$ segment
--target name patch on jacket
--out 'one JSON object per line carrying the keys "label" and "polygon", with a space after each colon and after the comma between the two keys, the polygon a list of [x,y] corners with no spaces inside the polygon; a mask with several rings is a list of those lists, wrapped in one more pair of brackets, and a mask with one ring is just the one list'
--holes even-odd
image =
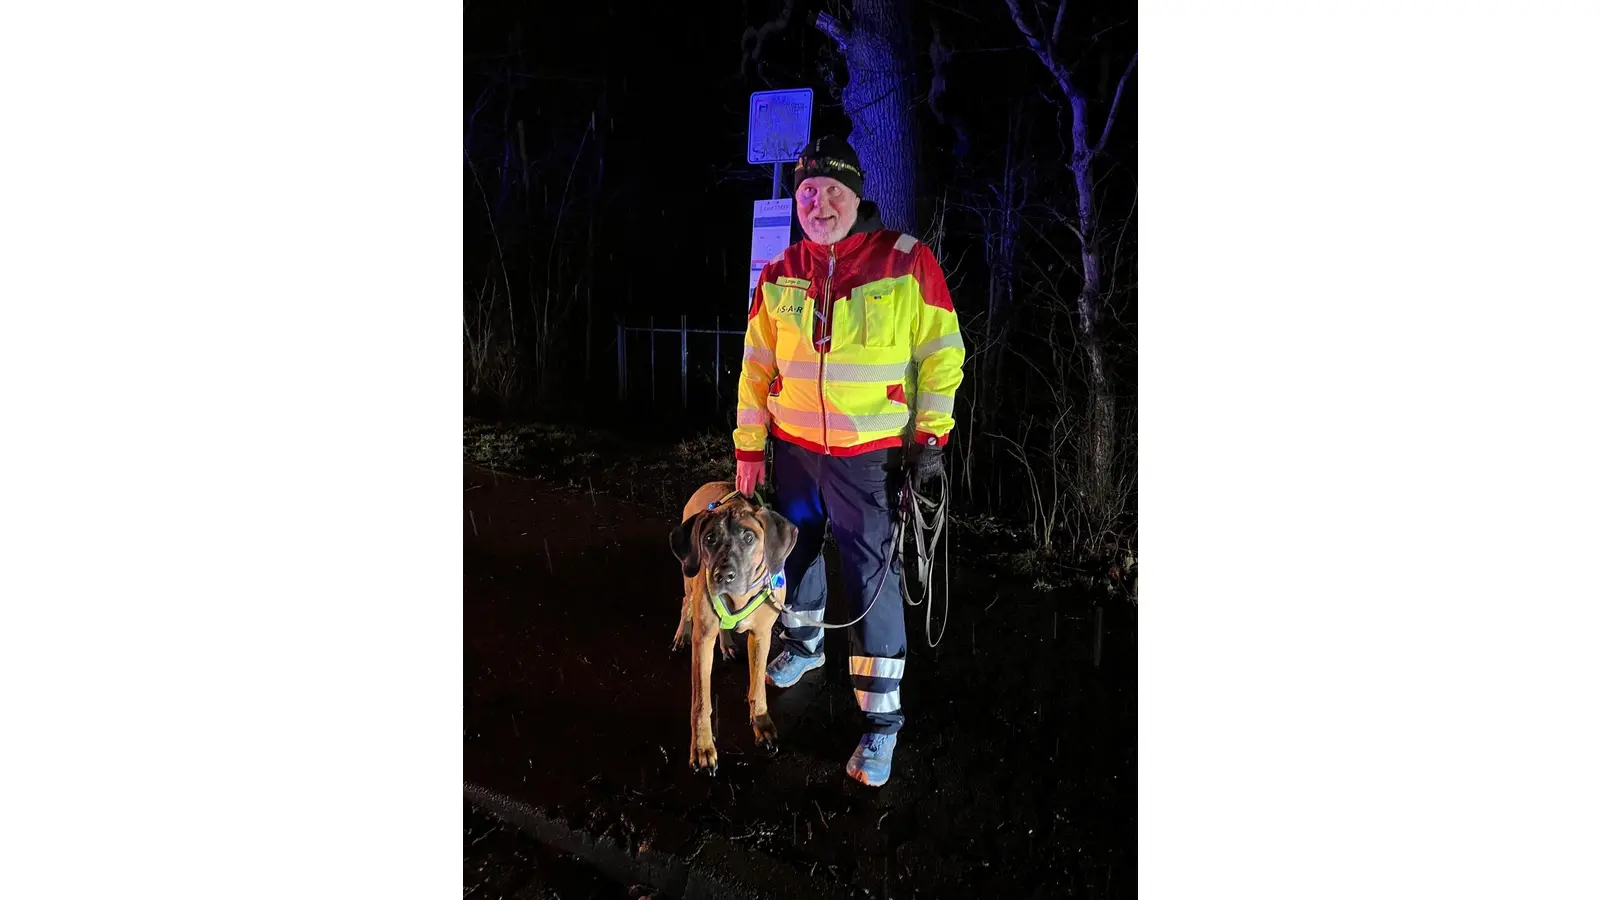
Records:
{"label": "name patch on jacket", "polygon": [[794,287],[804,289],[809,288],[811,281],[792,277],[780,277],[775,280],[777,285],[783,287]]}

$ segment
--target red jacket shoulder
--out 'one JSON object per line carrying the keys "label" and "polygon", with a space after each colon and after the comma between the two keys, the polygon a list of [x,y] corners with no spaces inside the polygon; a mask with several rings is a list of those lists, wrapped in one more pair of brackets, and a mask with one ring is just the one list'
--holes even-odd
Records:
{"label": "red jacket shoulder", "polygon": [[771,278],[784,277],[803,277],[804,264],[803,255],[803,245],[799,242],[790,245],[769,263],[769,274]]}

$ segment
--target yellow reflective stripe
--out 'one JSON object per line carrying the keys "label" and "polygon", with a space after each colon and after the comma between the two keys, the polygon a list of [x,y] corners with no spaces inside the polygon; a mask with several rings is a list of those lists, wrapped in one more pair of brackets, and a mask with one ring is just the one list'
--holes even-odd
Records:
{"label": "yellow reflective stripe", "polygon": [[780,360],[777,366],[786,379],[815,379],[821,374],[825,375],[825,380],[831,383],[871,383],[898,382],[904,380],[909,370],[909,362],[879,364],[835,362],[830,358],[823,373],[821,362],[814,360]]}
{"label": "yellow reflective stripe", "polygon": [[[903,410],[898,412],[859,416],[829,413],[829,427],[847,427],[859,432],[870,432],[899,430],[910,420],[909,412]],[[841,421],[840,425],[834,425],[836,418]]]}
{"label": "yellow reflective stripe", "polygon": [[922,392],[917,395],[916,401],[919,412],[926,412],[953,413],[955,406],[955,397],[929,392]]}
{"label": "yellow reflective stripe", "polygon": [[964,343],[958,330],[923,343],[915,348],[912,354],[913,361],[919,363],[937,351],[948,348],[964,348]]}
{"label": "yellow reflective stripe", "polygon": [[[827,428],[844,431],[867,432],[899,430],[910,420],[909,411],[901,410],[889,413],[855,416],[831,411],[826,414]],[[792,427],[822,428],[824,417],[822,413],[795,409],[774,401],[769,401],[769,408],[777,424],[786,429]]]}
{"label": "yellow reflective stripe", "polygon": [[830,363],[825,374],[828,380],[843,383],[861,383],[898,382],[905,379],[909,367],[904,363],[886,364]]}
{"label": "yellow reflective stripe", "polygon": [[754,408],[742,408],[738,410],[737,421],[737,426],[766,425],[770,417],[766,409]]}
{"label": "yellow reflective stripe", "polygon": [[850,656],[849,670],[851,674],[871,677],[902,678],[905,666],[905,659],[899,659],[876,657]]}
{"label": "yellow reflective stripe", "polygon": [[773,349],[766,347],[760,347],[747,344],[745,348],[744,359],[763,365],[773,365],[777,361]]}
{"label": "yellow reflective stripe", "polygon": [[815,411],[805,411],[786,406],[774,400],[769,400],[769,409],[775,421],[781,426],[787,428],[792,426],[818,428],[822,426],[822,414]]}

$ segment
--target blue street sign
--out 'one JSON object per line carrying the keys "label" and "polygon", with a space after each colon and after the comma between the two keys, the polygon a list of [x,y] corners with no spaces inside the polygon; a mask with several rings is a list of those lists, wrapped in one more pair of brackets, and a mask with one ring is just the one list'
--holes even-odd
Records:
{"label": "blue street sign", "polygon": [[750,96],[747,154],[747,162],[757,165],[774,164],[797,161],[809,140],[813,94],[811,88],[755,92]]}

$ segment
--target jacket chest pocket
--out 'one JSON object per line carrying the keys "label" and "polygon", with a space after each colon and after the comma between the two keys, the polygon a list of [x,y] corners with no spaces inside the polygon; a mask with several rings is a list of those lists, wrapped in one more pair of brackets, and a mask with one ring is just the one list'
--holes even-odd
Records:
{"label": "jacket chest pocket", "polygon": [[809,321],[812,302],[808,294],[810,283],[802,280],[785,278],[778,284],[766,286],[773,296],[769,309],[775,323],[780,331],[787,331],[794,335],[803,333]]}
{"label": "jacket chest pocket", "polygon": [[907,343],[906,326],[901,320],[899,299],[892,280],[865,285],[852,291],[852,301],[859,313],[858,320],[861,325],[860,343],[868,347],[896,347]]}

